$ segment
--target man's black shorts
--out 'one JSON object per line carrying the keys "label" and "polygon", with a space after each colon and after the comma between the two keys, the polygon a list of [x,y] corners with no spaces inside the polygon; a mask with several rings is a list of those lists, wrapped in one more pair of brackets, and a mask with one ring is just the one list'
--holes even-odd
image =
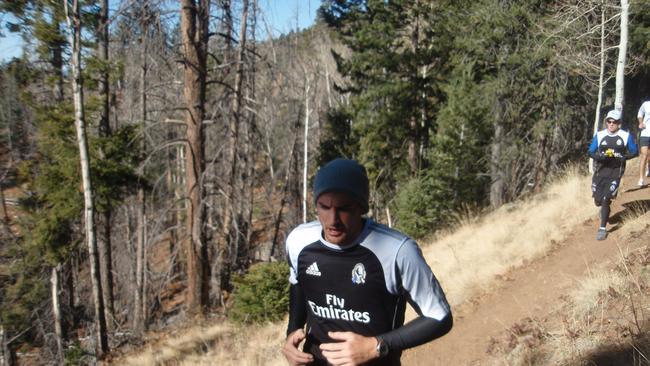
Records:
{"label": "man's black shorts", "polygon": [[620,183],[620,178],[602,177],[594,176],[592,180],[592,195],[597,206],[600,206],[603,200],[610,200],[616,197]]}
{"label": "man's black shorts", "polygon": [[621,178],[601,177],[595,176],[591,182],[591,192],[597,207],[600,206],[601,202],[606,199],[610,200],[617,197],[616,196],[618,193],[618,188],[621,182]]}
{"label": "man's black shorts", "polygon": [[639,146],[643,147],[644,146],[649,147],[650,145],[650,137],[648,136],[641,136],[639,140]]}

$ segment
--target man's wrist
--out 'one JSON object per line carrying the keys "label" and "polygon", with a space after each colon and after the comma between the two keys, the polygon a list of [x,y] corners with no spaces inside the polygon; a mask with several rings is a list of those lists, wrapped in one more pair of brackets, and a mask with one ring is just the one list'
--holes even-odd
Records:
{"label": "man's wrist", "polygon": [[376,336],[375,338],[377,342],[376,349],[376,357],[379,358],[385,357],[389,352],[389,348],[385,341],[379,336]]}

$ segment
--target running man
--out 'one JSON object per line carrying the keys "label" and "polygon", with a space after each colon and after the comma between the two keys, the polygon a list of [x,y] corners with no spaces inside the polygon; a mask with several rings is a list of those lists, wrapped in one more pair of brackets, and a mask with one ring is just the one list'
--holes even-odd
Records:
{"label": "running man", "polygon": [[644,186],[644,176],[650,177],[650,158],[648,155],[648,151],[650,144],[650,101],[645,101],[641,106],[638,112],[637,118],[638,118],[640,134],[639,143],[640,148],[639,161],[639,177],[638,186]]}
{"label": "running man", "polygon": [[600,226],[596,236],[596,240],[605,240],[607,236],[606,224],[609,218],[611,201],[617,196],[621,178],[625,172],[626,160],[637,156],[638,150],[632,135],[628,132],[620,129],[621,121],[621,111],[613,110],[606,115],[606,128],[600,131],[594,136],[589,148],[589,155],[596,162],[592,182],[592,193],[596,206],[600,206]]}
{"label": "running man", "polygon": [[[452,327],[452,315],[441,286],[425,261],[416,242],[403,234],[362,216],[368,211],[369,185],[365,168],[353,160],[336,159],[321,167],[314,180],[313,191],[318,221],[300,225],[291,232],[286,241],[286,248],[290,269],[290,306],[287,337],[282,351],[290,365],[399,365],[402,350],[423,344],[446,334]],[[407,300],[420,316],[404,325],[405,310]],[[305,343],[301,350],[299,346],[304,339]]]}

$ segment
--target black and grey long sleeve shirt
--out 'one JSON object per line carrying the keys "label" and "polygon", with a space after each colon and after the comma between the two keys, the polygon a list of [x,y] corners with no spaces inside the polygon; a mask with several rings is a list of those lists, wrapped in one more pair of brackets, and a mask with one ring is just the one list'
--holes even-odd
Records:
{"label": "black and grey long sleeve shirt", "polygon": [[[292,286],[289,333],[307,324],[307,341],[304,350],[313,354],[317,360],[323,358],[317,345],[333,341],[328,336],[328,331],[349,331],[366,336],[386,336],[392,350],[389,358],[398,360],[386,364],[399,364],[399,357],[402,349],[414,346],[446,333],[451,326],[450,308],[440,285],[424,259],[420,249],[415,241],[395,230],[366,219],[362,232],[352,244],[343,247],[327,242],[322,235],[322,228],[319,222],[307,223],[299,226],[291,232],[286,241],[286,248],[290,271],[289,280]],[[405,331],[397,332],[404,323],[405,306],[408,301],[424,321],[419,326],[403,327]],[[447,326],[438,326],[443,320]]]}

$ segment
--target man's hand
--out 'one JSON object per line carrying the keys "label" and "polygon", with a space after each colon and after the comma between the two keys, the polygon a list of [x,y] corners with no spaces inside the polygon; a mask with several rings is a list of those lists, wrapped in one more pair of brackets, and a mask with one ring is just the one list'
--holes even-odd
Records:
{"label": "man's hand", "polygon": [[329,337],[340,342],[332,343],[324,343],[319,346],[323,354],[326,358],[328,362],[336,366],[353,366],[362,364],[371,360],[377,357],[376,347],[377,345],[377,339],[374,337],[367,337],[351,332],[328,332]]}
{"label": "man's hand", "polygon": [[296,366],[305,365],[313,361],[313,356],[298,349],[299,344],[305,339],[305,335],[303,329],[298,329],[288,335],[284,345],[282,349],[282,352],[287,360],[291,366]]}

